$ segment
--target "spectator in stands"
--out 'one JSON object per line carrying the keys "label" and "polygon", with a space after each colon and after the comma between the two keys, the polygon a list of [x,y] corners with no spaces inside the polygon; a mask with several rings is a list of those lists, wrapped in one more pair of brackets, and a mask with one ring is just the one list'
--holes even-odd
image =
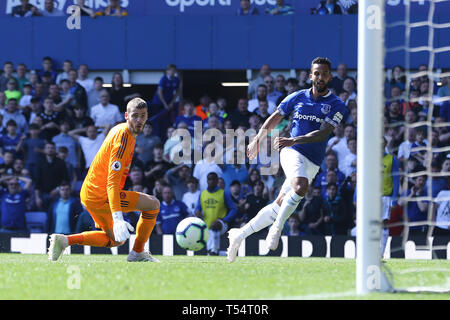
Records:
{"label": "spectator in stands", "polygon": [[270,66],[266,64],[263,64],[260,69],[259,74],[257,77],[249,82],[248,91],[248,99],[252,99],[256,97],[256,93],[257,89],[260,84],[264,84],[264,78],[269,75],[271,74]]}
{"label": "spectator in stands", "polygon": [[145,178],[144,173],[142,168],[138,166],[133,166],[130,171],[127,180],[126,179],[125,189],[129,190],[133,190],[136,186],[142,186],[142,191],[138,192],[149,193],[149,191],[148,184]]}
{"label": "spectator in stands", "polygon": [[[269,104],[267,100],[261,100],[259,101],[258,102],[258,108],[254,111],[256,115],[258,115],[262,123],[261,124],[270,116],[270,113],[268,112]],[[254,115],[250,116],[253,117]]]}
{"label": "spectator in stands", "polygon": [[288,78],[286,82],[287,93],[288,95],[293,93],[299,90],[300,90],[299,82],[298,79],[294,78]]}
{"label": "spectator in stands", "polygon": [[8,101],[7,107],[4,112],[3,115],[3,127],[5,127],[9,120],[13,120],[16,122],[17,126],[17,133],[20,134],[25,134],[28,130],[28,124],[25,117],[24,116],[20,111],[18,108],[18,102],[16,99],[12,98]]}
{"label": "spectator in stands", "polygon": [[175,199],[172,188],[169,186],[165,186],[162,191],[162,200],[160,207],[160,211],[157,217],[156,228],[157,234],[175,234],[178,223],[185,218],[189,216],[188,208],[183,202]]}
{"label": "spectator in stands", "polygon": [[425,166],[426,166],[426,157],[427,151],[425,150],[416,150],[415,148],[425,147],[428,145],[428,141],[426,139],[426,133],[424,129],[417,129],[416,132],[415,142],[413,143],[411,147],[410,156],[414,158],[421,164]]}
{"label": "spectator in stands", "polygon": [[249,112],[253,112],[259,107],[258,102],[262,100],[267,100],[268,102],[268,112],[271,114],[275,111],[276,107],[276,103],[269,99],[268,98],[268,90],[266,84],[262,84],[258,86],[257,90],[257,94],[255,98],[248,101],[248,110]]}
{"label": "spectator in stands", "polygon": [[264,78],[264,82],[267,88],[267,99],[268,101],[272,101],[276,106],[281,102],[282,98],[282,93],[279,92],[275,90],[275,82],[274,78],[270,75]]}
{"label": "spectator in stands", "polygon": [[7,104],[9,99],[13,98],[17,100],[19,102],[22,96],[21,92],[20,92],[16,86],[17,83],[18,82],[11,79],[7,82],[7,88],[4,92],[4,93],[6,97],[6,104]]}
{"label": "spectator in stands", "polygon": [[153,159],[145,164],[145,169],[144,173],[147,180],[151,189],[152,189],[155,182],[160,179],[164,178],[166,172],[175,165],[165,160],[163,156],[163,146],[160,144],[156,144],[153,148]]}
{"label": "spectator in stands", "polygon": [[446,76],[441,79],[442,83],[442,86],[438,88],[437,95],[440,97],[449,97],[450,95],[450,76]]}
{"label": "spectator in stands", "polygon": [[41,133],[45,140],[50,140],[60,132],[60,124],[63,119],[62,114],[54,111],[54,104],[52,98],[45,98],[43,106],[45,107],[39,116],[43,119],[43,124],[41,128]]}
{"label": "spectator in stands", "polygon": [[388,123],[392,124],[393,123],[403,122],[404,121],[404,117],[401,113],[401,105],[399,101],[398,100],[394,100],[389,103],[389,104],[387,109],[385,113]]}
{"label": "spectator in stands", "polygon": [[113,104],[118,106],[121,113],[125,112],[128,101],[136,97],[139,97],[140,95],[134,91],[130,86],[125,86],[122,74],[119,72],[114,72],[112,79],[112,86],[109,91],[110,95],[110,102]]}
{"label": "spectator in stands", "polygon": [[[450,189],[444,189],[438,193],[437,197],[433,200],[433,216],[436,223],[433,232],[433,237],[439,236],[443,236],[450,237],[450,226],[448,225],[450,222]],[[450,166],[450,159],[446,161],[448,161]]]}
{"label": "spectator in stands", "polygon": [[322,0],[317,7],[318,8],[312,8],[311,11],[312,14],[326,15],[329,14],[343,14],[342,9],[339,5],[336,0]]}
{"label": "spectator in stands", "polygon": [[77,153],[77,144],[75,140],[69,134],[70,129],[70,124],[69,120],[65,119],[60,122],[60,133],[53,137],[52,140],[54,142],[57,149],[63,146],[68,149],[68,153],[66,161],[71,164],[74,168],[78,168]]}
{"label": "spectator in stands", "polygon": [[0,138],[0,148],[2,152],[1,151],[2,155],[5,151],[9,151],[13,153],[14,157],[16,157],[21,154],[19,148],[18,150],[18,145],[20,141],[25,134],[21,134],[17,133],[17,126],[16,122],[12,119],[6,123],[6,134],[1,135]]}
{"label": "spectator in stands", "polygon": [[309,78],[309,74],[307,70],[300,70],[298,78],[298,82],[299,90],[307,89],[311,88],[311,84]]}
{"label": "spectator in stands", "polygon": [[124,116],[120,111],[118,106],[110,103],[110,95],[107,89],[103,89],[100,94],[100,103],[92,107],[90,116],[94,122],[97,127],[105,128],[110,126],[114,126],[116,124],[124,121]]}
{"label": "spectator in stands", "polygon": [[315,187],[319,187],[324,189],[325,190],[327,183],[326,178],[328,171],[333,171],[336,173],[338,185],[341,185],[344,181],[346,177],[345,173],[339,170],[337,166],[338,164],[337,157],[335,153],[333,152],[328,152],[325,158],[325,162],[326,168],[323,170],[316,176],[314,184]]}
{"label": "spectator in stands", "polygon": [[70,179],[69,183],[71,184],[72,190],[79,191],[79,190],[80,189],[76,190],[78,178],[77,172],[79,171],[78,168],[78,164],[74,167],[71,163],[67,161],[69,150],[66,146],[61,146],[57,148],[57,157],[64,161],[66,166],[67,172]]}
{"label": "spectator in stands", "polygon": [[81,105],[77,104],[73,107],[74,116],[71,120],[74,129],[79,129],[88,127],[90,125],[94,125],[94,121],[89,116],[85,115],[85,110]]}
{"label": "spectator in stands", "polygon": [[273,15],[289,15],[294,14],[294,9],[292,5],[290,4],[286,4],[284,0],[276,0],[276,4],[271,6],[270,6],[265,10],[266,14]]}
{"label": "spectator in stands", "polygon": [[409,158],[412,146],[416,139],[416,129],[411,127],[406,129],[407,131],[407,140],[403,141],[399,146],[398,151],[398,158],[400,161],[404,161],[408,159]]}
{"label": "spectator in stands", "polygon": [[264,196],[265,185],[261,180],[257,180],[253,185],[252,189],[252,193],[248,194],[244,206],[244,223],[250,221],[261,209],[267,205],[268,201],[267,197]]}
{"label": "spectator in stands", "polygon": [[340,171],[345,172],[345,166],[344,159],[350,152],[347,145],[347,142],[349,139],[356,138],[356,130],[354,126],[350,124],[346,124],[344,129],[344,133],[341,137],[341,131],[342,127],[334,129],[337,138],[332,140],[332,142],[328,144],[326,151],[327,153],[332,149],[337,155],[338,163],[338,167]]}
{"label": "spectator in stands", "polygon": [[166,130],[170,126],[170,122],[178,113],[178,109],[177,100],[181,98],[181,93],[182,83],[178,73],[177,67],[173,64],[169,64],[166,69],[164,74],[159,81],[157,89],[149,105],[149,118],[155,117],[158,113],[159,115],[153,123],[156,134],[160,136],[161,140],[165,141]]}
{"label": "spectator in stands", "polygon": [[161,144],[161,139],[157,136],[152,134],[152,123],[148,122],[144,124],[143,134],[138,135],[136,139],[136,143],[135,152],[137,157],[141,162],[145,164],[153,159],[153,147],[157,144]]}
{"label": "spectator in stands", "polygon": [[425,225],[411,226],[409,228],[409,235],[426,235],[427,229],[425,223],[427,219],[427,214],[429,202],[428,201],[416,200],[414,198],[427,196],[426,188],[427,175],[417,176],[418,177],[413,178],[414,183],[412,187],[402,194],[402,198],[401,196],[398,203],[402,206],[406,206],[406,211],[408,218],[409,222],[418,222],[423,221]]}
{"label": "spectator in stands", "polygon": [[[300,229],[307,235],[326,235],[326,226],[324,222],[324,217],[329,215],[329,209],[326,202],[324,200],[320,195],[320,189],[316,187],[310,186],[304,198],[300,203],[298,209],[298,217],[301,224]],[[314,190],[318,190],[318,192],[314,194]]]}
{"label": "spectator in stands", "polygon": [[219,107],[217,103],[215,102],[211,102],[208,107],[207,116],[207,117],[203,122],[203,126],[207,125],[208,119],[212,116],[213,116],[217,117],[220,123],[222,124],[227,115],[225,111],[219,109]]}
{"label": "spectator in stands", "polygon": [[36,16],[40,16],[43,14],[33,5],[29,4],[29,0],[20,0],[21,4],[16,6],[12,8],[12,12],[11,13],[12,17],[27,17]]}
{"label": "spectator in stands", "polygon": [[280,93],[283,98],[287,96],[286,83],[286,79],[282,74],[278,74],[276,77],[275,84],[275,90]]}
{"label": "spectator in stands", "polygon": [[392,76],[391,80],[386,79],[385,86],[385,92],[386,98],[391,98],[390,93],[391,95],[391,88],[395,86],[399,87],[401,91],[404,91],[406,86],[406,79],[405,70],[402,66],[396,65],[392,70]]}
{"label": "spectator in stands", "polygon": [[87,95],[86,91],[83,86],[80,85],[77,81],[78,74],[77,71],[72,69],[68,72],[69,90],[70,94],[73,96],[74,102],[74,103],[82,105],[85,108],[87,108]]}
{"label": "spectator in stands", "polygon": [[175,199],[182,200],[184,194],[189,191],[187,184],[191,176],[191,170],[189,166],[185,164],[180,164],[170,169],[165,173],[165,177],[168,183],[172,186],[172,190],[174,194]]}
{"label": "spectator in stands", "polygon": [[103,16],[115,16],[121,18],[127,16],[128,16],[128,12],[125,8],[120,6],[120,0],[109,0],[110,4],[103,10],[100,11],[96,13],[96,15]]}
{"label": "spectator in stands", "polygon": [[8,188],[0,190],[0,207],[1,213],[0,232],[8,232],[27,233],[25,222],[25,214],[27,210],[27,205],[30,195],[29,193],[32,185],[31,179],[28,180],[25,188],[21,188],[19,184],[19,179],[16,177],[8,177],[6,183]]}
{"label": "spectator in stands", "polygon": [[47,97],[51,98],[52,99],[55,106],[55,111],[62,112],[65,110],[64,106],[69,103],[70,100],[64,101],[64,103],[62,99],[59,92],[59,86],[55,84],[50,84]]}
{"label": "spectator in stands", "polygon": [[64,105],[68,107],[69,110],[72,110],[73,108],[77,103],[77,102],[74,97],[74,93],[71,89],[70,81],[67,79],[62,79],[60,85],[58,86],[60,89],[59,95],[60,95],[62,101],[64,101]]}
{"label": "spectator in stands", "polygon": [[249,126],[249,119],[252,114],[248,109],[248,100],[245,98],[239,98],[237,107],[229,116],[229,118],[233,124],[234,128],[236,128],[241,124],[248,128]]}
{"label": "spectator in stands", "polygon": [[24,153],[25,165],[28,170],[31,174],[33,179],[36,168],[38,162],[43,158],[45,145],[45,140],[39,137],[40,132],[40,128],[36,123],[31,123],[29,129],[29,135],[22,135],[16,149],[17,150]]}
{"label": "spectator in stands", "polygon": [[57,157],[55,144],[51,141],[47,141],[44,149],[45,157],[37,164],[35,176],[36,177],[35,186],[35,199],[37,208],[41,210],[46,210],[50,204],[51,199],[58,195],[58,187],[62,181],[68,181],[69,177],[67,171],[64,161]]}
{"label": "spectator in stands", "polygon": [[0,164],[0,175],[11,175],[13,171],[14,158],[14,154],[10,151],[5,151],[2,156],[3,160],[3,163]]}
{"label": "spectator in stands", "polygon": [[17,82],[17,80],[13,75],[14,67],[12,62],[8,61],[6,61],[3,66],[3,73],[0,77],[0,91],[3,92],[7,89],[7,83],[11,80],[15,82]]}
{"label": "spectator in stands", "polygon": [[90,114],[92,107],[100,103],[100,95],[103,88],[103,86],[104,82],[102,77],[95,77],[93,85],[93,89],[87,93],[88,99],[88,113]]}
{"label": "spectator in stands", "polygon": [[207,173],[207,188],[201,192],[196,208],[196,216],[202,218],[205,222],[209,230],[209,238],[207,244],[207,250],[209,255],[218,255],[220,247],[220,236],[228,230],[228,225],[233,222],[238,212],[234,203],[228,193],[218,187],[218,175],[214,172]]}
{"label": "spectator in stands", "polygon": [[68,75],[69,71],[73,69],[73,62],[70,60],[66,60],[63,62],[63,66],[62,68],[63,72],[59,73],[57,76],[56,80],[56,84],[60,85],[62,80],[67,79],[68,79]]}
{"label": "spectator in stands", "polygon": [[249,176],[249,172],[248,168],[245,163],[240,162],[239,155],[237,150],[233,152],[233,159],[231,163],[228,162],[219,166],[222,170],[222,177],[225,183],[225,189],[228,190],[232,182],[236,180],[240,182],[240,183],[244,183],[248,182]]}
{"label": "spectator in stands", "polygon": [[95,11],[89,7],[85,6],[85,0],[77,0],[76,3],[77,3],[76,6],[78,6],[80,8],[80,12],[81,16],[90,16],[91,18],[95,18],[96,16]]}
{"label": "spectator in stands", "polygon": [[58,190],[58,195],[56,199],[51,202],[48,213],[50,229],[52,233],[65,234],[71,234],[75,232],[76,227],[78,218],[83,211],[82,205],[78,199],[72,196],[72,189],[68,181],[64,181],[60,183]]}
{"label": "spectator in stands", "polygon": [[43,81],[42,77],[46,74],[49,73],[50,73],[50,83],[55,83],[57,75],[58,75],[57,72],[53,69],[54,67],[53,59],[51,57],[47,56],[42,58],[42,70],[39,71],[38,74],[40,80]]}
{"label": "spectator in stands", "polygon": [[328,233],[332,235],[348,235],[348,219],[344,201],[338,192],[338,186],[334,183],[329,183],[327,186],[325,199],[328,205],[329,209],[329,215],[324,216],[324,221],[327,225]]}
{"label": "spectator in stands", "polygon": [[195,216],[195,209],[200,193],[198,181],[197,179],[191,176],[188,179],[186,184],[188,188],[187,192],[183,194],[182,198],[182,202],[187,206],[188,211],[191,216]]}
{"label": "spectator in stands", "polygon": [[42,11],[42,15],[46,17],[60,17],[64,16],[64,12],[54,7],[54,1],[52,0],[45,0],[44,6],[44,10]]}
{"label": "spectator in stands", "polygon": [[343,83],[343,90],[347,91],[349,94],[348,100],[356,100],[357,98],[356,87],[356,83],[354,79],[349,77],[350,78],[346,78]]}
{"label": "spectator in stands", "polygon": [[80,64],[79,68],[78,69],[78,77],[76,81],[78,83],[84,88],[88,95],[90,91],[94,89],[94,80],[89,78],[88,76],[89,74],[89,70],[87,65],[85,64]]}
{"label": "spectator in stands", "polygon": [[216,173],[218,177],[222,177],[222,170],[213,159],[213,161],[207,161],[206,159],[202,159],[196,163],[194,167],[193,173],[193,177],[195,177],[199,182],[199,186],[201,191],[205,190],[208,186],[207,177],[209,173],[214,172]]}
{"label": "spectator in stands", "polygon": [[29,109],[31,106],[31,99],[34,97],[31,95],[32,91],[32,86],[29,84],[25,84],[23,87],[23,94],[19,102],[19,106],[22,111],[24,111],[24,109]]}
{"label": "spectator in stands", "polygon": [[256,6],[249,1],[251,0],[240,0],[240,6],[237,10],[236,14],[239,16],[250,15],[259,15],[259,12]]}
{"label": "spectator in stands", "polygon": [[202,120],[199,116],[195,115],[195,110],[194,103],[190,100],[184,100],[183,106],[184,114],[177,116],[175,120],[174,126],[177,127],[180,122],[184,122],[187,124],[187,128],[189,131],[192,137],[194,136],[194,126],[196,121],[202,121]]}
{"label": "spectator in stands", "polygon": [[19,90],[23,93],[23,89],[24,85],[29,83],[29,79],[28,79],[26,74],[27,72],[27,68],[25,64],[23,63],[19,63],[16,70],[17,76],[16,78],[17,80]]}
{"label": "spectator in stands", "polygon": [[[104,140],[109,129],[102,132],[103,133],[98,134],[97,128],[93,124],[84,128],[80,128],[69,131],[69,135],[71,136],[80,144],[82,152],[84,156],[85,168],[83,175],[87,172],[94,158],[101,146]],[[86,133],[86,137],[81,135],[82,133]]]}

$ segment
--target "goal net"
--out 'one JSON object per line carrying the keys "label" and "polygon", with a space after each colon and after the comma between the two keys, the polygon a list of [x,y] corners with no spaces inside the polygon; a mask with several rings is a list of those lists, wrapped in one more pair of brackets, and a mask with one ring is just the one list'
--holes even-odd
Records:
{"label": "goal net", "polygon": [[[358,157],[358,178],[357,199],[367,203],[357,204],[357,293],[362,294],[373,291],[420,292],[450,292],[450,265],[445,261],[438,268],[420,264],[413,270],[403,270],[390,264],[391,259],[450,259],[450,122],[449,118],[450,96],[450,0],[404,0],[404,12],[391,15],[388,10],[389,1],[359,0],[358,99]],[[431,284],[421,280],[421,274],[433,273],[434,277],[424,276],[423,279],[434,279]],[[373,283],[373,270],[379,270],[379,279]],[[382,114],[382,118],[370,112],[366,108],[373,108]],[[382,160],[372,158],[377,153],[384,156]],[[382,128],[381,136],[375,127],[379,124]],[[379,9],[381,21],[377,22],[377,9]],[[376,252],[376,245],[381,245],[380,253]],[[382,144],[375,140],[377,136],[382,138]],[[373,200],[374,194],[378,195],[379,202]],[[383,70],[382,74],[377,73],[376,68]]]}

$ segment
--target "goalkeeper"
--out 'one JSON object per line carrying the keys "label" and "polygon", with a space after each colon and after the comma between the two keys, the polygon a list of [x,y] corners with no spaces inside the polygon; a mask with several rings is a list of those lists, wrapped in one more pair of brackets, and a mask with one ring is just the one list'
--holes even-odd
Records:
{"label": "goalkeeper", "polygon": [[117,125],[111,129],[91,165],[81,188],[80,197],[82,203],[94,220],[96,225],[102,231],[91,231],[72,235],[52,234],[50,238],[49,259],[53,261],[57,260],[66,247],[74,244],[101,247],[111,247],[123,245],[135,229],[123,219],[123,212],[140,211],[141,214],[137,224],[136,237],[133,248],[128,255],[127,261],[137,261],[160,262],[148,252],[144,252],[144,245],[148,240],[156,223],[156,219],[160,208],[160,202],[155,197],[142,193],[122,190],[131,165],[137,135],[142,132],[148,117],[147,103],[138,97],[128,102],[125,114],[126,122]]}
{"label": "goalkeeper", "polygon": [[285,222],[294,211],[306,193],[310,184],[316,175],[324,158],[327,141],[334,129],[346,118],[348,111],[342,100],[328,90],[328,84],[332,78],[330,61],[326,58],[319,58],[312,60],[310,78],[314,87],[310,89],[300,90],[289,95],[281,102],[277,109],[265,122],[256,136],[248,146],[247,153],[250,160],[256,158],[260,141],[286,116],[293,115],[290,138],[278,137],[274,139],[274,148],[281,149],[280,156],[280,162],[286,177],[285,181],[276,200],[259,211],[257,215],[244,226],[238,229],[229,229],[229,247],[227,253],[227,257],[230,262],[234,261],[241,242],[248,236],[271,225],[265,241],[269,249],[274,250],[278,247],[279,239]]}

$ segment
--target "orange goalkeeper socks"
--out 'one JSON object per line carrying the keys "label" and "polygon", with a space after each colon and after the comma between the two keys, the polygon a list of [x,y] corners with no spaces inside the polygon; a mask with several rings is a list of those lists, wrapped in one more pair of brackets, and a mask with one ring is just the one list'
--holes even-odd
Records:
{"label": "orange goalkeeper socks", "polygon": [[78,234],[70,235],[68,237],[68,244],[71,245],[76,244],[80,245],[84,245],[98,247],[111,247],[112,243],[111,239],[108,237],[104,231],[89,231]]}
{"label": "orange goalkeeper socks", "polygon": [[153,210],[151,211],[142,212],[137,224],[136,231],[136,237],[133,248],[134,252],[143,252],[145,243],[147,242],[149,238],[156,223],[156,218],[158,214],[159,210]]}

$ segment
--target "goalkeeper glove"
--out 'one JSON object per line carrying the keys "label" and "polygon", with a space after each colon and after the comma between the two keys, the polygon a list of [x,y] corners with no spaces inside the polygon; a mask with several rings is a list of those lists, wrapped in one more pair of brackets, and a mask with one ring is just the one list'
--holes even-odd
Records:
{"label": "goalkeeper glove", "polygon": [[121,211],[117,211],[112,214],[114,224],[113,226],[113,230],[115,241],[120,242],[127,240],[130,236],[130,231],[133,232],[134,230],[133,226],[129,223],[123,220],[123,216]]}

